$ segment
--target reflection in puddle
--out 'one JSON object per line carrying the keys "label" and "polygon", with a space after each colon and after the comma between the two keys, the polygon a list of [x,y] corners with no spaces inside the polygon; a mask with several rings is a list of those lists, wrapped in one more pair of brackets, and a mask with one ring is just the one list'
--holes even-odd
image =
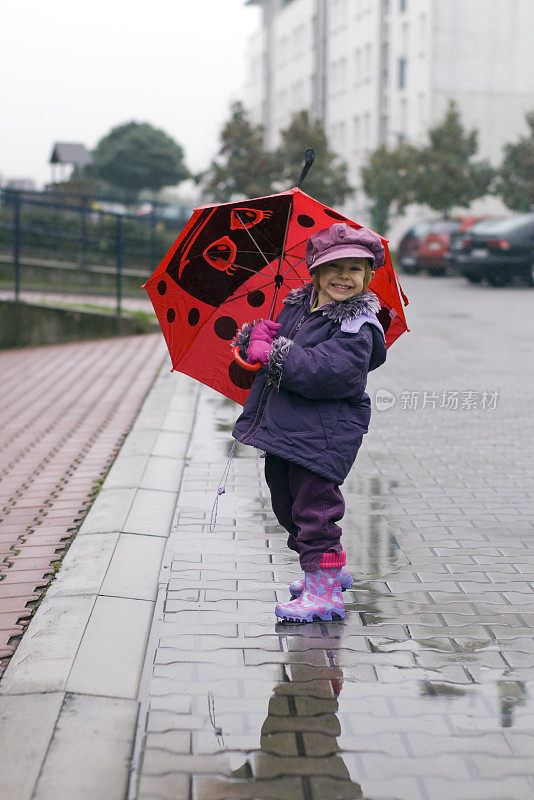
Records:
{"label": "reflection in puddle", "polygon": [[527,688],[524,682],[520,681],[498,681],[497,685],[500,701],[500,708],[501,726],[504,728],[509,728],[513,726],[514,719],[514,710],[526,704],[528,696]]}
{"label": "reflection in puddle", "polygon": [[399,547],[397,539],[388,525],[384,515],[388,494],[398,484],[394,481],[384,481],[378,477],[366,478],[359,476],[351,477],[347,506],[343,524],[343,542],[347,555],[347,559],[359,577],[375,579],[391,572],[398,562],[403,562],[403,555]]}
{"label": "reflection in puddle", "polygon": [[232,778],[250,780],[250,793],[240,793],[240,797],[257,797],[252,786],[259,781],[269,781],[269,797],[287,800],[287,790],[276,792],[276,779],[291,775],[300,777],[303,797],[342,797],[350,800],[364,797],[360,784],[352,781],[337,741],[342,729],[338,717],[339,704],[338,699],[343,687],[343,673],[337,662],[342,625],[324,623],[310,626],[275,625],[282,647],[287,653],[287,661],[284,665],[282,680],[275,686],[268,707],[268,714],[261,728],[260,739],[260,750],[250,754],[244,763],[231,773]]}

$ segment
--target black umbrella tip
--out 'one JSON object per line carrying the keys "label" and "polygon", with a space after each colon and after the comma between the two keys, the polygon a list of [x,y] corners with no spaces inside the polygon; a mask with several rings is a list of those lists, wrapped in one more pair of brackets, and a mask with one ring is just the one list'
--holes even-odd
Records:
{"label": "black umbrella tip", "polygon": [[313,148],[308,148],[305,152],[305,162],[301,172],[301,174],[297,183],[297,187],[299,189],[315,159],[315,153]]}

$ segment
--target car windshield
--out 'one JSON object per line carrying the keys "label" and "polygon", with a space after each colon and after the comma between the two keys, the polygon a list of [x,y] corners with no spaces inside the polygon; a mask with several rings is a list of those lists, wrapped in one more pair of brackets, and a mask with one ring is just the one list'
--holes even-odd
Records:
{"label": "car windshield", "polygon": [[458,230],[461,226],[461,221],[457,220],[445,220],[433,223],[429,232],[432,233],[436,233],[440,234],[445,233],[450,233]]}
{"label": "car windshield", "polygon": [[496,225],[502,222],[508,221],[508,218],[503,219],[494,218],[488,219],[480,220],[474,223],[468,230],[469,234],[473,233],[477,234],[478,233],[492,232],[495,228]]}
{"label": "car windshield", "polygon": [[[515,231],[520,228],[534,224],[534,214],[522,214],[520,215],[515,215],[499,221],[494,221],[492,226],[489,225],[490,220],[486,220],[488,226],[484,231],[494,233],[497,235],[506,235]],[[476,231],[477,233],[481,230],[477,227]],[[476,228],[473,225],[472,232]]]}
{"label": "car windshield", "polygon": [[428,231],[430,226],[429,222],[418,222],[410,229],[409,234],[412,236],[419,238],[423,237]]}

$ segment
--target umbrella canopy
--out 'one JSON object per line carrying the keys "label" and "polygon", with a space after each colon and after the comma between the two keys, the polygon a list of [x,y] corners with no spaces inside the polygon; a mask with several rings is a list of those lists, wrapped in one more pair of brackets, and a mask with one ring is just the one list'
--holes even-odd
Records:
{"label": "umbrella canopy", "polygon": [[[206,384],[239,403],[244,403],[255,374],[244,369],[233,359],[230,343],[243,323],[258,318],[275,318],[281,310],[284,298],[290,290],[309,282],[310,276],[304,259],[307,239],[314,233],[342,220],[357,228],[361,226],[315,200],[296,187],[283,193],[241,202],[205,206],[197,209],[145,286],[157,316],[170,352],[173,368]],[[377,294],[382,307],[378,317],[384,329],[388,347],[407,328],[401,296],[407,304],[392,266],[386,240],[381,237],[386,251],[386,265],[378,270],[369,287]]]}

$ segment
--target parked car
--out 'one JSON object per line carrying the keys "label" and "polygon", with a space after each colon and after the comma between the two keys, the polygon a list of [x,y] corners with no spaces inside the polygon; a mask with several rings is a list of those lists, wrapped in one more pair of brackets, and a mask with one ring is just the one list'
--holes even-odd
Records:
{"label": "parked car", "polygon": [[471,282],[479,282],[485,278],[492,286],[503,286],[518,278],[525,280],[530,285],[534,285],[534,213],[514,215],[499,221],[487,220],[471,230],[462,240],[456,259],[457,266],[463,275]]}
{"label": "parked car", "polygon": [[446,255],[449,250],[451,237],[462,234],[466,231],[476,222],[482,218],[478,216],[471,216],[467,217],[457,217],[434,221],[421,241],[417,257],[419,267],[434,275],[444,275],[447,270]]}
{"label": "parked car", "polygon": [[[450,234],[449,247],[444,259],[445,263],[446,271],[451,274],[462,274],[462,271],[458,263],[457,258],[462,252],[464,242],[470,234],[483,234],[486,230],[491,231],[495,223],[507,218],[500,216],[494,216],[481,218],[471,224],[467,231],[455,231]],[[483,274],[479,274],[479,278],[474,272],[472,282],[480,282]]]}
{"label": "parked car", "polygon": [[397,254],[397,261],[405,273],[410,274],[416,274],[420,269],[417,257],[420,243],[430,227],[431,221],[425,220],[413,225],[403,236],[399,244]]}

